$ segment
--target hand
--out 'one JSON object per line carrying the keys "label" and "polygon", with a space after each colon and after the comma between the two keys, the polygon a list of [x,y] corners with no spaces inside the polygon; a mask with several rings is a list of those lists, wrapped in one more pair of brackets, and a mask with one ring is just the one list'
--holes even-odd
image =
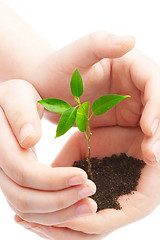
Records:
{"label": "hand", "polygon": [[[130,196],[130,201],[125,202],[125,196],[121,197],[120,200],[123,210],[118,211],[110,209],[101,211],[90,217],[81,218],[59,225],[63,229],[43,226],[43,230],[47,231],[47,237],[58,239],[59,233],[66,239],[64,233],[67,228],[72,229],[70,237],[74,234],[81,239],[80,231],[87,234],[85,236],[88,240],[92,234],[101,234],[93,237],[101,237],[118,228],[143,217],[152,211],[159,203],[159,175],[160,167],[156,163],[159,158],[158,153],[159,148],[156,142],[159,138],[159,94],[160,90],[159,79],[160,75],[159,68],[156,64],[136,50],[129,54],[122,57],[121,56],[133,47],[133,39],[117,44],[110,46],[110,36],[105,33],[96,33],[82,39],[63,49],[56,53],[56,63],[53,61],[55,56],[50,58],[46,64],[49,74],[44,75],[40,82],[39,89],[43,98],[52,97],[57,97],[61,91],[64,100],[74,104],[69,88],[70,77],[77,66],[84,80],[84,85],[85,93],[82,102],[88,100],[92,102],[99,96],[110,93],[131,95],[131,98],[121,102],[118,106],[100,117],[93,117],[91,121],[91,127],[95,128],[92,140],[96,142],[91,146],[92,150],[92,156],[102,157],[115,153],[125,152],[130,155],[143,159],[148,164],[143,171],[140,183],[136,194]],[[54,166],[71,166],[74,161],[87,156],[87,150],[86,146],[82,140],[81,134],[77,134],[68,143],[53,165]],[[105,146],[96,143],[99,139],[99,135],[104,137],[106,142],[109,138],[113,145],[110,144],[110,148],[106,150],[107,142]],[[48,113],[46,115],[48,119],[54,122],[58,122],[58,115]],[[64,154],[68,153],[72,145],[72,156],[66,158],[65,165],[62,161]],[[44,82],[46,87],[44,91],[42,88]],[[53,83],[53,89],[49,87]],[[154,163],[156,168],[151,167]],[[65,92],[62,91],[64,85]],[[57,91],[54,93],[55,86]],[[113,57],[121,57],[116,59]],[[45,83],[45,79],[49,79]]]}
{"label": "hand", "polygon": [[34,153],[28,148],[33,146],[39,139],[41,135],[41,129],[40,118],[43,113],[43,108],[39,103],[37,106],[37,102],[41,98],[31,84],[23,80],[10,80],[0,84],[0,144],[0,186],[9,204],[13,210],[23,218],[27,220],[32,218],[32,221],[37,222],[42,224],[59,223],[65,220],[74,218],[80,215],[90,214],[96,211],[97,207],[95,202],[87,197],[91,195],[95,192],[95,184],[89,180],[87,180],[87,176],[85,172],[77,168],[54,168],[38,162]]}
{"label": "hand", "polygon": [[[85,239],[102,239],[113,231],[130,223],[138,220],[144,217],[154,210],[160,204],[160,164],[155,167],[146,165],[142,171],[142,172],[137,189],[134,194],[124,195],[119,198],[119,201],[122,208],[121,210],[107,209],[100,211],[90,216],[81,217],[74,220],[65,222],[62,224],[51,226],[47,226],[24,221],[17,216],[15,218],[21,225],[38,234],[41,233],[42,237],[50,239],[59,240],[74,239],[78,240]],[[114,154],[119,154],[123,152],[130,156],[137,157],[135,158],[143,159],[143,155],[141,147],[144,135],[139,127],[125,127],[115,126],[111,127],[94,128],[91,142],[92,156],[96,156],[100,158]],[[88,152],[86,139],[83,133],[77,132],[70,139],[66,144],[52,165],[54,167],[67,167],[72,166],[73,162],[87,156],[87,152]],[[65,157],[65,162],[61,160]]]}
{"label": "hand", "polygon": [[[70,78],[75,68],[78,68],[84,81],[84,93],[81,98],[81,102],[89,100],[92,102],[97,98],[106,94],[114,94],[131,95],[131,98],[126,100],[118,105],[117,107],[102,115],[91,119],[91,127],[100,127],[116,125],[122,126],[135,127],[140,126],[144,134],[144,139],[142,143],[142,149],[144,161],[149,164],[155,164],[160,158],[158,155],[157,149],[160,142],[155,143],[158,139],[160,134],[160,129],[158,126],[160,116],[159,107],[160,97],[159,99],[160,85],[159,83],[160,73],[158,66],[152,61],[135,50],[133,52],[121,57],[123,55],[133,48],[135,41],[133,37],[117,37],[105,32],[96,32],[80,39],[53,54],[48,60],[44,62],[36,72],[40,74],[36,76],[39,80],[38,85],[36,86],[42,98],[49,98],[47,97],[59,98],[60,95],[63,100],[68,102],[72,105],[76,105],[76,104],[70,90]],[[45,111],[45,115],[51,122],[58,123],[59,115]]]}

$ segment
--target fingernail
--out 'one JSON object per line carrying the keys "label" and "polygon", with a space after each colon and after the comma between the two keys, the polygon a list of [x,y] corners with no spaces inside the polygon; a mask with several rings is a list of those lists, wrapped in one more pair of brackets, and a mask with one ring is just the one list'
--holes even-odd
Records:
{"label": "fingernail", "polygon": [[153,152],[156,158],[156,160],[159,164],[160,160],[160,140],[157,140],[153,147]]}
{"label": "fingernail", "polygon": [[71,178],[68,180],[68,185],[71,186],[83,184],[85,181],[85,179],[81,176],[75,176]]}
{"label": "fingernail", "polygon": [[78,200],[85,198],[94,194],[95,192],[96,191],[88,187],[85,187],[81,189],[78,194]]}
{"label": "fingernail", "polygon": [[92,213],[92,211],[87,204],[83,204],[79,206],[76,208],[76,214],[79,216],[84,216]]}
{"label": "fingernail", "polygon": [[159,119],[158,119],[154,120],[154,121],[151,128],[152,135],[154,135],[158,127],[159,123]]}
{"label": "fingernail", "polygon": [[28,123],[26,124],[21,128],[19,137],[19,141],[22,143],[26,138],[32,134],[33,134],[33,133],[35,130],[32,124]]}
{"label": "fingernail", "polygon": [[128,35],[115,35],[110,38],[110,42],[113,44],[121,44],[127,41],[130,36]]}

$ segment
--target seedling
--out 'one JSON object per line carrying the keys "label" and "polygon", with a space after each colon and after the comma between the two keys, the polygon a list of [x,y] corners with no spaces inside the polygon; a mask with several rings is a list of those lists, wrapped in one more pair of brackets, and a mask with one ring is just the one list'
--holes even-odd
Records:
{"label": "seedling", "polygon": [[62,100],[53,98],[44,99],[39,101],[38,102],[43,105],[46,109],[50,111],[61,115],[56,131],[56,135],[55,138],[59,137],[63,135],[76,123],[77,126],[80,131],[84,133],[86,138],[88,142],[88,156],[86,160],[87,160],[88,166],[88,173],[89,173],[92,180],[93,180],[93,178],[91,170],[90,155],[91,155],[90,148],[90,142],[92,134],[89,123],[93,115],[97,116],[103,114],[115,106],[124,99],[130,97],[129,95],[124,96],[112,94],[105,95],[100,97],[93,102],[91,109],[92,109],[91,114],[90,111],[90,103],[89,101],[82,103],[80,101],[80,97],[82,96],[83,92],[83,82],[80,74],[77,69],[76,69],[72,75],[70,84],[72,95],[73,95],[75,100],[78,104],[74,107],[73,107],[68,103]]}

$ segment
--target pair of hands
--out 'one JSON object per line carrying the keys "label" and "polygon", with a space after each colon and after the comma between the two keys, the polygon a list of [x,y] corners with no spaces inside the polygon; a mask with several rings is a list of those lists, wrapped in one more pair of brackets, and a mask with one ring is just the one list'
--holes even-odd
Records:
{"label": "pair of hands", "polygon": [[[100,239],[116,229],[139,219],[150,213],[160,203],[160,192],[159,188],[160,178],[160,165],[156,164],[160,154],[159,141],[159,109],[160,74],[159,67],[149,59],[145,57],[135,50],[127,55],[122,56],[134,47],[134,37],[119,37],[103,32],[99,32],[87,36],[56,52],[39,66],[33,74],[33,78],[38,79],[38,83],[33,79],[36,90],[27,82],[20,80],[11,80],[0,85],[1,121],[0,129],[1,133],[0,160],[0,184],[9,204],[17,214],[15,220],[27,228],[45,238],[54,239]],[[129,196],[129,200],[125,201],[128,196],[123,196],[119,199],[123,210],[106,209],[96,213],[96,203],[88,197],[95,192],[95,184],[88,180],[86,175],[81,169],[71,168],[73,162],[87,156],[87,148],[86,141],[82,134],[78,132],[71,137],[51,166],[46,166],[38,162],[34,153],[28,148],[33,146],[39,139],[41,135],[40,119],[43,113],[42,107],[36,102],[41,98],[36,91],[37,89],[42,98],[54,97],[63,99],[72,105],[76,103],[71,95],[69,85],[71,76],[75,68],[79,69],[84,81],[84,94],[81,101],[89,100],[92,102],[101,95],[112,93],[132,96],[107,113],[99,117],[92,118],[91,125],[93,134],[91,142],[92,156],[102,157],[122,152],[144,160],[148,164],[143,170],[137,190],[134,195]],[[45,111],[45,116],[52,122],[57,123],[59,116]],[[80,212],[86,216],[78,217]],[[11,144],[8,152],[8,142]]]}

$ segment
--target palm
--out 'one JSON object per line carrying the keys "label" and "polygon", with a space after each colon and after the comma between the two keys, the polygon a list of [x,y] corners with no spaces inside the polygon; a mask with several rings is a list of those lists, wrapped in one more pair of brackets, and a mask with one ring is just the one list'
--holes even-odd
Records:
{"label": "palm", "polygon": [[[154,167],[146,165],[142,171],[139,183],[135,194],[125,195],[120,197],[119,200],[122,207],[122,210],[105,209],[91,216],[83,217],[76,219],[73,221],[61,225],[75,230],[82,231],[90,233],[95,233],[104,234],[108,232],[108,231],[112,231],[112,227],[117,228],[139,219],[145,216],[151,212],[159,203],[160,199],[160,191],[159,187],[160,183],[160,166]],[[121,152],[125,153],[130,156],[137,157],[135,158],[143,159],[143,155],[141,151],[141,143],[143,139],[143,134],[139,127],[129,128],[116,126],[112,127],[98,128],[94,129],[91,144],[91,155],[101,158],[105,156],[109,156],[113,154],[120,154]],[[86,141],[82,134],[78,133],[70,139],[70,140],[64,148],[53,164],[53,167],[62,166],[72,166],[73,162],[82,158],[87,156],[87,150]],[[61,161],[63,157],[63,152],[65,155],[65,161]],[[110,220],[113,218],[113,221]],[[96,223],[100,222],[100,224]]]}

